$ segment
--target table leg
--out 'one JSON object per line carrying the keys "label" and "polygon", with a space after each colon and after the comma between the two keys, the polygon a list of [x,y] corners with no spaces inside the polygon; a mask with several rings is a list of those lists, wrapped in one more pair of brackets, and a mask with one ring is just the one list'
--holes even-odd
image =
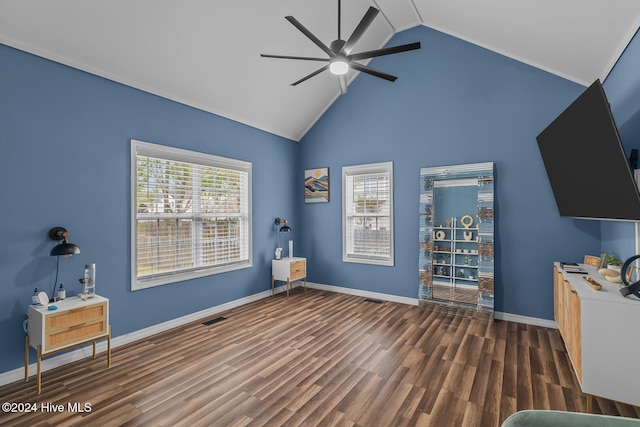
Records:
{"label": "table leg", "polygon": [[97,358],[96,357],[96,340],[94,340],[93,343],[93,359]]}
{"label": "table leg", "polygon": [[306,283],[307,285],[306,277],[305,275],[304,280],[304,291],[306,294],[307,288]]}
{"label": "table leg", "polygon": [[590,394],[586,394],[586,412],[590,414],[591,413],[593,413],[593,396]]}
{"label": "table leg", "polygon": [[28,375],[29,355],[29,341],[28,334],[25,338],[25,355],[24,359],[25,365],[25,382],[29,381],[28,380]]}
{"label": "table leg", "polygon": [[286,287],[286,293],[288,299],[289,296],[289,291],[291,282],[290,282],[289,278],[287,278]]}
{"label": "table leg", "polygon": [[109,368],[111,365],[111,328],[112,327],[108,326],[107,346],[107,362]]}
{"label": "table leg", "polygon": [[272,274],[272,297],[274,297],[274,277]]}
{"label": "table leg", "polygon": [[37,377],[36,381],[37,385],[37,394],[41,394],[41,345],[38,345],[37,350]]}

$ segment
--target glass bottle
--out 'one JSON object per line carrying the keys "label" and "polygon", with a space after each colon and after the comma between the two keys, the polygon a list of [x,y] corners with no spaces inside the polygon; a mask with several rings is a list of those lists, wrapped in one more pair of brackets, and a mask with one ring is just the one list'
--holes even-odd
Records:
{"label": "glass bottle", "polygon": [[95,296],[95,264],[85,264],[84,275],[82,296],[82,300],[86,300],[87,298],[91,298]]}

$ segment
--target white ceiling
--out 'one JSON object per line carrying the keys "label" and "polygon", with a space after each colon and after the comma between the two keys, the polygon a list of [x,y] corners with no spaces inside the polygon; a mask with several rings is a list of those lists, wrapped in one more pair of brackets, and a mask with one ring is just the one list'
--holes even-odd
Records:
{"label": "white ceiling", "polygon": [[[243,123],[298,142],[340,94],[337,77],[325,72],[295,87],[290,84],[320,67],[322,63],[262,58],[259,53],[308,56],[325,56],[320,50],[283,17],[290,14],[328,45],[337,35],[337,1],[291,0],[270,1],[264,0],[0,0],[0,43],[13,47]],[[640,0],[342,0],[342,36],[347,39],[370,5],[382,11],[352,52],[381,48],[397,32],[419,25],[431,27],[587,86],[597,78],[604,79],[640,25]],[[358,74],[350,72],[349,81]]]}

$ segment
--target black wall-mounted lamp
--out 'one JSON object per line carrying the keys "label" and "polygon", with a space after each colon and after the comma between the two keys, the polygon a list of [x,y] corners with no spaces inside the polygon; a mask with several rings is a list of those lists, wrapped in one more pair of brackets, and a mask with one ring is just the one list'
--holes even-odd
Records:
{"label": "black wall-mounted lamp", "polygon": [[68,242],[67,239],[68,235],[68,231],[62,227],[55,227],[50,230],[48,234],[50,239],[58,241],[60,243],[50,250],[50,256],[66,256],[80,253],[80,248],[76,245]]}
{"label": "black wall-mounted lamp", "polygon": [[76,245],[68,242],[67,239],[69,233],[64,227],[55,227],[50,229],[48,235],[51,240],[54,240],[60,243],[51,249],[50,256],[56,256],[56,275],[50,295],[50,301],[54,301],[54,293],[57,285],[59,269],[59,262],[60,256],[69,256],[80,253],[80,248]]}
{"label": "black wall-mounted lamp", "polygon": [[283,226],[279,228],[279,231],[282,232],[291,232],[291,229],[287,224],[288,221],[286,219],[276,218],[275,221],[275,225],[278,226],[281,224],[285,224]]}

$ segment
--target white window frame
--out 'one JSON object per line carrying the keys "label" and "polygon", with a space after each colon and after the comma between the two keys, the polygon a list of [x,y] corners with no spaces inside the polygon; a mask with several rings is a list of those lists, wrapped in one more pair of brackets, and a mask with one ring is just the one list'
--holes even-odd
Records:
{"label": "white window frame", "polygon": [[[384,162],[380,163],[366,164],[351,166],[346,166],[342,168],[342,234],[343,262],[348,262],[379,265],[386,266],[394,266],[394,221],[393,214],[394,210],[393,199],[393,162]],[[351,183],[353,177],[361,177],[367,175],[378,175],[382,174],[387,174],[389,182],[389,215],[369,215],[379,217],[389,217],[389,241],[388,256],[371,256],[355,254],[351,249],[352,243],[350,239],[353,234],[349,229],[349,224],[353,217],[362,217],[362,214],[355,214],[353,210],[353,203],[348,207],[349,195],[353,190]]]}
{"label": "white window frame", "polygon": [[[132,291],[173,283],[220,273],[252,267],[252,163],[234,159],[140,141],[131,139],[131,287]],[[137,248],[138,239],[137,186],[137,155],[145,156],[240,171],[247,174],[247,188],[246,199],[247,213],[243,212],[242,221],[247,227],[242,231],[246,234],[247,247],[242,250],[243,256],[240,261],[214,266],[195,266],[191,268],[153,275],[149,275],[138,277]],[[190,214],[194,221],[200,218],[199,211]],[[192,235],[197,237],[198,227],[194,227],[194,231]]]}

